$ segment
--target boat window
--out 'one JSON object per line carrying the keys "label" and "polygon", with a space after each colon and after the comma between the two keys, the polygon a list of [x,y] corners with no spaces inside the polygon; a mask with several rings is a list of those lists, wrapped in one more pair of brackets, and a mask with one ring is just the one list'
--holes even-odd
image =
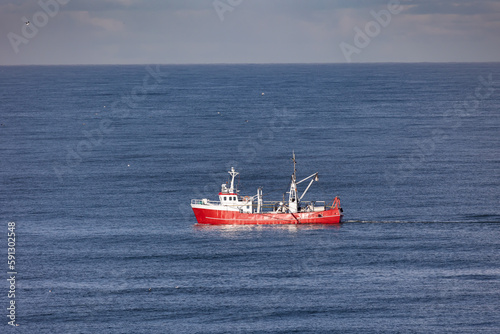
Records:
{"label": "boat window", "polygon": [[232,197],[231,195],[229,198],[229,199],[231,202],[233,198]]}
{"label": "boat window", "polygon": [[236,201],[237,200],[236,196],[232,199]]}
{"label": "boat window", "polygon": [[226,195],[225,197],[224,195],[224,201],[228,200],[227,199]]}

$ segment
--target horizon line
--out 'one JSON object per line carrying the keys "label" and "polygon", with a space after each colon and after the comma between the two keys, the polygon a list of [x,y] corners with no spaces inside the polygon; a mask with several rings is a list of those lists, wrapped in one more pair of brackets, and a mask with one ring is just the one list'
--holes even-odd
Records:
{"label": "horizon line", "polygon": [[0,67],[31,66],[133,66],[156,65],[180,66],[193,65],[199,66],[202,65],[353,65],[376,64],[493,64],[500,63],[500,61],[413,61],[397,61],[379,62],[373,61],[375,62],[220,62],[200,63],[196,62],[190,63],[115,63],[94,63],[82,64],[83,63],[64,64],[0,64]]}

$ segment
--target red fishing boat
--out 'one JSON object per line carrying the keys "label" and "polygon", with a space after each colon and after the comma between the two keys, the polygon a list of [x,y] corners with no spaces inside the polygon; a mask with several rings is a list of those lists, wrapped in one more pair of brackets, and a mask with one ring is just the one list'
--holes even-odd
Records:
{"label": "red fishing boat", "polygon": [[[222,184],[218,202],[207,199],[191,199],[191,206],[199,224],[222,225],[251,225],[274,224],[340,224],[343,216],[338,196],[328,205],[323,201],[301,201],[314,181],[318,181],[318,173],[313,174],[300,181],[296,182],[296,166],[295,155],[293,154],[294,171],[292,175],[288,195],[288,201],[284,201],[285,195],[282,201],[263,201],[262,188],[257,189],[257,194],[253,196],[240,196],[234,184],[235,176],[239,174],[232,166],[230,173],[231,178],[230,185]],[[309,183],[300,197],[297,185],[309,179]]]}

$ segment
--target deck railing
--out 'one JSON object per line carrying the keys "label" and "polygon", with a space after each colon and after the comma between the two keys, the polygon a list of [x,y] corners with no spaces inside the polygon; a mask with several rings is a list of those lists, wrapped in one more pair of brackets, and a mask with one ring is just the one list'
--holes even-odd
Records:
{"label": "deck railing", "polygon": [[191,204],[196,205],[208,205],[206,204],[220,205],[221,202],[219,201],[213,201],[205,199],[192,199],[191,202]]}
{"label": "deck railing", "polygon": [[[307,212],[308,211],[320,211],[325,210],[326,201],[302,201],[299,206],[303,209],[308,208]],[[263,211],[271,212],[277,209],[279,205],[280,201],[262,201],[262,207]],[[192,199],[191,202],[192,205],[219,205],[222,203],[219,201],[213,201],[206,199]],[[257,203],[255,200],[252,204],[252,208],[257,208]],[[241,202],[240,204],[237,206],[241,206]]]}

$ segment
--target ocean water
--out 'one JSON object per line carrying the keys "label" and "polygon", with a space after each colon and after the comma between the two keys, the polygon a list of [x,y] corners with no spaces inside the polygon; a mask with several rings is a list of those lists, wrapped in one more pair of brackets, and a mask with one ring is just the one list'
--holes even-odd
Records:
{"label": "ocean water", "polygon": [[[1,333],[478,333],[500,332],[500,64],[471,64],[220,65],[58,66],[0,67],[0,262]],[[281,226],[217,227],[197,226],[189,205],[192,198],[215,198],[232,165],[240,172],[238,183],[242,195],[253,195],[262,186],[266,200],[281,199],[293,170],[292,151],[296,154],[299,179],[318,171],[320,176],[304,199],[330,201],[339,195],[344,211],[344,223],[338,226]],[[15,222],[16,244],[16,329],[8,324],[9,297],[7,236],[9,222]]]}

